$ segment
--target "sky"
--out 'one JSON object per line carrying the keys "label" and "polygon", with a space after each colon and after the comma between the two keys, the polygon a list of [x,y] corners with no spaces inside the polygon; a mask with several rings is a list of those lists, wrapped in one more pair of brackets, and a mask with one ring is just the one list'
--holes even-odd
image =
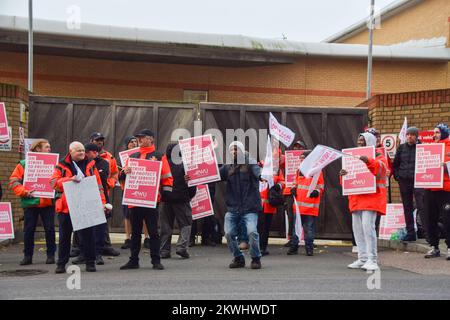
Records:
{"label": "sky", "polygon": [[[33,0],[33,10],[35,18],[66,21],[71,17],[78,17],[82,27],[83,23],[87,23],[190,32],[241,35],[272,39],[287,39],[293,41],[319,42],[368,16],[370,0],[219,0],[68,0]],[[0,0],[0,15],[28,16],[28,0]],[[395,1],[391,0],[375,0],[377,11]]]}

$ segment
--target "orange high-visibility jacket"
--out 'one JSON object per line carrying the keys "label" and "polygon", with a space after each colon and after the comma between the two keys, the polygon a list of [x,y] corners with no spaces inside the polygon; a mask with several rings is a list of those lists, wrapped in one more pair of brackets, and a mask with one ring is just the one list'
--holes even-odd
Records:
{"label": "orange high-visibility jacket", "polygon": [[110,190],[114,188],[116,183],[117,183],[118,179],[119,172],[116,159],[114,158],[112,154],[106,151],[102,151],[104,152],[100,153],[100,157],[105,160],[109,163],[110,174],[107,180],[108,191],[107,189],[108,195],[110,191]]}
{"label": "orange high-visibility jacket", "polygon": [[[9,186],[17,196],[23,198],[28,190],[24,187],[23,182],[25,171],[24,166],[19,162],[13,171],[9,179]],[[36,205],[32,205],[29,207],[37,207],[41,208],[44,207],[53,206],[53,200],[45,198],[39,198],[39,204],[36,200]]]}
{"label": "orange high-visibility jacket", "polygon": [[[70,155],[67,155],[56,167],[51,180],[51,184],[56,191],[62,195],[56,199],[55,210],[57,214],[69,214],[69,210],[63,186],[64,183],[71,180],[71,178],[75,175],[72,171],[71,166],[71,161]],[[101,198],[103,204],[106,204],[106,201],[103,188],[98,170],[95,167],[95,161],[93,160],[86,165],[85,176],[96,176],[97,184],[98,184]]]}
{"label": "orange high-visibility jacket", "polygon": [[[445,191],[450,192],[450,180],[449,173],[444,171],[444,181],[443,188],[436,188],[430,189],[433,191]],[[445,144],[444,157],[444,161],[445,163],[450,161],[450,157],[448,155],[450,152],[450,138],[445,138],[447,139],[441,140],[437,143],[441,143]]]}
{"label": "orange high-visibility jacket", "polygon": [[350,213],[357,211],[376,211],[380,215],[385,215],[386,211],[387,198],[386,197],[386,190],[387,166],[388,168],[387,161],[383,154],[378,153],[375,159],[370,158],[367,164],[367,167],[374,176],[376,176],[376,193],[370,194],[354,195],[348,196]]}
{"label": "orange high-visibility jacket", "polygon": [[[263,190],[260,193],[261,200],[264,214],[275,214],[277,210],[277,207],[274,207],[269,204],[269,187],[268,187]],[[274,175],[274,184],[278,184],[281,186],[282,192],[285,185],[284,182],[284,177],[281,171],[282,170],[280,170],[278,175]]]}
{"label": "orange high-visibility jacket", "polygon": [[307,196],[309,188],[312,182],[313,177],[308,178],[298,173],[297,172],[296,185],[296,200],[299,208],[295,208],[295,201],[293,205],[293,211],[295,215],[298,211],[302,215],[318,216],[321,197],[324,192],[324,181],[323,172],[321,172],[316,185],[315,190],[319,191],[319,196],[315,198],[311,198]]}

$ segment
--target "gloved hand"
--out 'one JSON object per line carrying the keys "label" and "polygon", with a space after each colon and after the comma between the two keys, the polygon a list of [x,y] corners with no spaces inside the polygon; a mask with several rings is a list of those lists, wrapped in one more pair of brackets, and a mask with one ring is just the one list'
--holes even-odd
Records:
{"label": "gloved hand", "polygon": [[296,187],[292,187],[291,190],[291,194],[292,196],[296,196],[296,192],[297,188]]}
{"label": "gloved hand", "polygon": [[312,198],[316,198],[320,196],[318,195],[320,195],[318,190],[313,190],[310,195],[309,197]]}

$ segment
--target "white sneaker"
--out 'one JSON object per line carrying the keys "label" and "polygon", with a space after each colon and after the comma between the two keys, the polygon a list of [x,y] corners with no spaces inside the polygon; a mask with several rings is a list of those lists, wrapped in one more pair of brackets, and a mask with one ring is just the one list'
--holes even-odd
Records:
{"label": "white sneaker", "polygon": [[370,260],[369,260],[360,268],[367,271],[375,271],[379,269],[377,262]]}
{"label": "white sneaker", "polygon": [[357,255],[358,251],[358,247],[357,246],[353,246],[352,249],[352,253],[356,253]]}
{"label": "white sneaker", "polygon": [[353,269],[359,269],[366,264],[366,261],[362,261],[358,259],[358,260],[355,261],[347,266],[348,268]]}

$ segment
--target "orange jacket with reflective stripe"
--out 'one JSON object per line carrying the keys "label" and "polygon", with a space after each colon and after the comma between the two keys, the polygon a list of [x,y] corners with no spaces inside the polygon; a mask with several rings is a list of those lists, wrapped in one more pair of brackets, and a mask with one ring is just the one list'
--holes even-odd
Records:
{"label": "orange jacket with reflective stripe", "polygon": [[[268,187],[261,191],[260,194],[261,200],[264,214],[275,214],[277,210],[277,207],[274,207],[269,204],[269,189]],[[280,170],[278,175],[274,175],[274,184],[280,184],[282,190],[282,192],[285,185],[284,182],[284,177],[281,171],[282,170]]]}
{"label": "orange jacket with reflective stripe", "polygon": [[[69,154],[56,167],[51,179],[51,183],[53,187],[61,196],[57,198],[55,206],[55,210],[57,214],[69,214],[69,210],[63,186],[64,183],[71,180],[74,175],[71,169],[71,159]],[[106,204],[106,200],[104,194],[104,192],[101,181],[98,171],[95,167],[95,161],[93,160],[86,165],[85,176],[96,176],[97,184],[98,184],[101,198],[103,204]]]}
{"label": "orange jacket with reflective stripe", "polygon": [[[17,196],[23,198],[28,190],[23,186],[23,182],[25,170],[21,163],[18,163],[11,175],[9,179],[9,186]],[[44,207],[53,206],[53,200],[51,199],[44,198],[40,198],[39,204],[32,207],[37,207],[41,208]]]}
{"label": "orange jacket with reflective stripe", "polygon": [[370,171],[376,178],[376,193],[370,194],[354,195],[348,196],[350,213],[352,213],[355,211],[376,211],[380,215],[385,215],[386,211],[387,198],[386,197],[386,182],[387,168],[388,166],[386,158],[381,154],[377,153],[377,157],[374,159],[369,158],[367,165],[367,167]]}
{"label": "orange jacket with reflective stripe", "polygon": [[101,153],[100,152],[100,157],[105,160],[108,161],[109,165],[110,173],[109,177],[107,180],[108,190],[106,190],[109,195],[110,190],[114,188],[118,180],[118,176],[119,172],[116,159],[112,156],[113,155],[105,150]]}
{"label": "orange jacket with reflective stripe", "polygon": [[293,212],[296,213],[299,211],[301,215],[318,216],[321,197],[324,192],[324,181],[323,172],[321,172],[315,188],[315,190],[319,191],[319,196],[315,198],[311,198],[307,196],[309,188],[312,182],[313,177],[307,178],[303,175],[297,174],[296,183],[296,199],[298,206],[298,211],[295,207],[295,201],[293,207]]}

